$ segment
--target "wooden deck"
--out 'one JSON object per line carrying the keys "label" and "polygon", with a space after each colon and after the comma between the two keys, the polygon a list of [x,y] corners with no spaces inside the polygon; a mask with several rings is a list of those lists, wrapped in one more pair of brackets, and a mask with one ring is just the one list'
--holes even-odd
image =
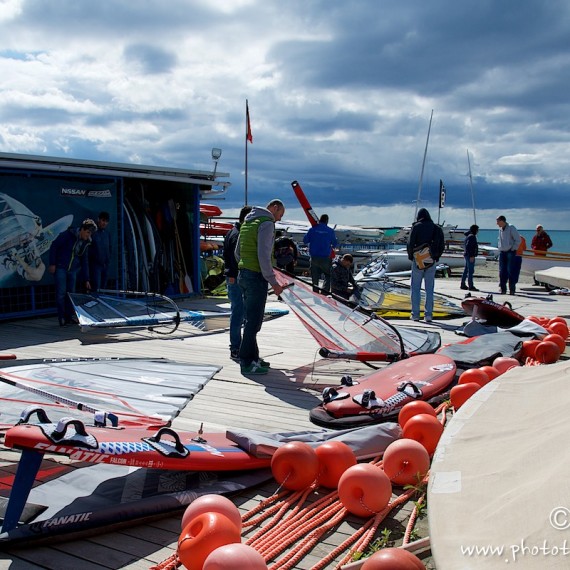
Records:
{"label": "wooden deck", "polygon": [[[271,372],[266,376],[246,378],[240,374],[239,365],[229,360],[228,333],[196,335],[183,325],[173,336],[161,337],[147,331],[122,332],[117,334],[81,333],[77,327],[60,328],[55,317],[5,323],[0,323],[0,353],[14,353],[20,358],[121,356],[125,357],[160,356],[183,362],[217,364],[223,367],[173,423],[175,428],[195,430],[203,423],[205,430],[224,430],[229,427],[278,431],[317,429],[309,422],[308,411],[319,403],[319,394],[324,386],[337,383],[344,372],[356,376],[369,372],[370,368],[351,362],[322,360],[318,355],[318,346],[293,314],[264,324],[259,339],[263,357],[271,362]],[[73,569],[148,569],[173,553],[180,530],[181,514],[108,533],[100,533],[83,539],[29,548],[19,548],[0,553],[0,570]],[[511,301],[514,309],[525,315],[570,316],[570,297],[548,295],[545,289],[521,282],[517,297],[494,295],[497,302]],[[346,522],[317,546],[296,568],[307,569],[327,554],[358,526],[358,520]],[[443,344],[456,342],[462,338],[454,334],[455,327],[466,322],[465,318],[413,324],[440,331]],[[234,501],[245,512],[271,493],[277,486],[271,483],[234,497]],[[436,290],[459,301],[463,296],[457,279],[437,279]],[[19,453],[0,448],[0,470],[12,469],[18,459]],[[409,515],[411,505],[391,517],[396,526]],[[496,282],[478,283],[483,292],[496,293]],[[393,321],[400,327],[412,326],[410,321]],[[434,568],[428,556],[425,566]],[[202,300],[205,305],[211,305],[215,300]]]}

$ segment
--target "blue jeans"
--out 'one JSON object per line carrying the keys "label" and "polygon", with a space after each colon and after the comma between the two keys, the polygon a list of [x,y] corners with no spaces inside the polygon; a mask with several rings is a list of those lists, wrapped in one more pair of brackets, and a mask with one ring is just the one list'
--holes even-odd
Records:
{"label": "blue jeans", "polygon": [[[329,257],[310,257],[310,270],[313,287],[319,287],[319,281],[322,273],[324,276],[324,284],[322,289],[326,292],[330,292],[331,286],[331,275],[332,259]],[[318,291],[314,289],[318,293],[323,291]]]}
{"label": "blue jeans", "polygon": [[231,311],[229,331],[230,339],[230,349],[232,352],[239,351],[242,337],[242,328],[244,320],[244,307],[242,291],[236,279],[234,279],[232,284],[227,277],[226,279],[227,292],[231,307]]}
{"label": "blue jeans", "polygon": [[242,366],[248,366],[254,361],[259,360],[259,351],[257,343],[257,334],[260,330],[263,322],[268,290],[268,283],[263,277],[261,273],[245,269],[240,269],[238,276],[238,283],[243,295],[244,313],[245,318],[242,339],[239,352],[240,362]]}
{"label": "blue jeans", "polygon": [[475,259],[471,262],[469,257],[465,257],[465,265],[461,281],[462,285],[466,283],[466,280],[469,288],[473,288],[474,286],[473,280],[475,264]]}
{"label": "blue jeans", "polygon": [[[518,280],[518,275],[514,266],[515,262],[515,251],[501,251],[499,255],[499,283],[501,291],[506,291],[507,283],[510,291],[514,292],[516,288],[516,284]],[[519,272],[520,274],[520,267]]]}
{"label": "blue jeans", "polygon": [[69,320],[74,313],[72,305],[67,293],[74,293],[76,289],[76,282],[77,272],[70,272],[61,268],[56,268],[54,275],[55,282],[56,300],[58,319],[61,321]]}
{"label": "blue jeans", "polygon": [[433,315],[434,297],[434,290],[436,267],[436,263],[426,270],[420,270],[417,266],[415,262],[412,262],[411,289],[412,318],[417,319],[420,315],[420,311],[421,291],[422,281],[424,281],[426,298],[425,303],[425,317],[430,319]]}
{"label": "blue jeans", "polygon": [[100,289],[105,289],[107,284],[107,267],[102,265],[94,265],[90,267],[90,279],[91,291],[95,292]]}

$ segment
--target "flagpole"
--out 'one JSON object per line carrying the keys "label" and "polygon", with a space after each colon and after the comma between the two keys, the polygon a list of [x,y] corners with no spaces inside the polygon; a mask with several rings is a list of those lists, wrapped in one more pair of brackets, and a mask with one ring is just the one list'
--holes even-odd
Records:
{"label": "flagpole", "polygon": [[416,205],[413,222],[416,221],[420,200],[424,171],[428,147],[431,128],[433,115],[433,108],[431,112],[426,141],[421,170],[418,187],[418,192],[416,201]]}
{"label": "flagpole", "polygon": [[244,205],[248,205],[248,146],[249,124],[249,116],[248,101],[246,98],[246,108],[245,135],[244,139],[245,145],[245,188]]}
{"label": "flagpole", "polygon": [[474,195],[472,179],[471,167],[470,162],[469,152],[467,149],[467,157],[469,170],[469,174],[470,186],[472,202],[473,212],[473,216],[474,224],[476,224],[476,213]]}

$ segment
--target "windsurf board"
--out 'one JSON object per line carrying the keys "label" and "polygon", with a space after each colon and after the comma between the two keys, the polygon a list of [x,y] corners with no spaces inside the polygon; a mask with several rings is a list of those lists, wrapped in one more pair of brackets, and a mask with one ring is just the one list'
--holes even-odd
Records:
{"label": "windsurf board", "polygon": [[310,420],[315,424],[329,428],[348,428],[393,420],[406,403],[416,400],[424,400],[429,401],[440,395],[445,394],[455,378],[456,368],[455,362],[450,357],[434,354],[415,356],[395,363],[354,381],[349,377],[344,377],[340,386],[323,390],[323,403],[310,411]]}
{"label": "windsurf board", "polygon": [[489,325],[495,325],[507,328],[514,326],[521,323],[525,317],[514,311],[509,303],[500,304],[494,301],[490,294],[487,298],[475,297],[467,297],[461,302],[462,307],[466,314],[474,316],[473,318],[484,322]]}

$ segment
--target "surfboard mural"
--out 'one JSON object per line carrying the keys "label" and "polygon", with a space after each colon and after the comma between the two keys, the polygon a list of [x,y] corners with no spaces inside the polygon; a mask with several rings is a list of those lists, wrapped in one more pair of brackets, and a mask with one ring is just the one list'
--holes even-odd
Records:
{"label": "surfboard mural", "polygon": [[73,214],[66,215],[44,227],[42,219],[39,215],[35,214],[26,206],[14,198],[4,193],[0,193],[0,285],[16,274],[27,281],[34,282],[41,281],[46,271],[46,266],[42,257],[49,249],[56,236],[69,227],[73,221]]}

